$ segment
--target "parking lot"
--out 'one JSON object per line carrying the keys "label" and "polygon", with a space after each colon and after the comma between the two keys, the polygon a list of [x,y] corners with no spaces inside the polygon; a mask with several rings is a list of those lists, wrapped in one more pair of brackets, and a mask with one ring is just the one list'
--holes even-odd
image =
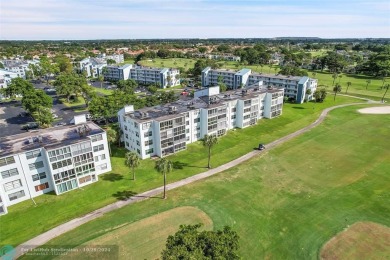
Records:
{"label": "parking lot", "polygon": [[19,116],[21,112],[25,112],[21,105],[20,101],[16,102],[7,102],[0,104],[0,137],[3,137],[17,134],[26,132],[21,128],[26,124],[34,122],[33,118],[30,116]]}

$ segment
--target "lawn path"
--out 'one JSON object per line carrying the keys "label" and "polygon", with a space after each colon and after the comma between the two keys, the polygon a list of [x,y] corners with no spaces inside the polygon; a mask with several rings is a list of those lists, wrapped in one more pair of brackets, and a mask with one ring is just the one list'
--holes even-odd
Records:
{"label": "lawn path", "polygon": [[[103,216],[104,214],[145,199],[155,197],[163,192],[163,186],[135,195],[124,201],[118,201],[96,210],[81,217],[76,218],[58,226],[21,244],[15,248],[16,252],[16,258],[24,254],[27,249],[32,249],[40,246],[46,243],[52,239],[99,217]],[[167,190],[171,190],[211,176],[231,168],[256,156],[264,152],[265,151],[254,150],[234,160],[213,169],[206,171],[167,185]],[[358,105],[370,103],[375,103],[371,100],[367,100],[367,103],[356,103],[340,105],[324,109],[316,121],[309,125],[288,135],[285,136],[265,145],[267,151],[308,131],[322,123],[329,112],[335,109],[353,105]]]}

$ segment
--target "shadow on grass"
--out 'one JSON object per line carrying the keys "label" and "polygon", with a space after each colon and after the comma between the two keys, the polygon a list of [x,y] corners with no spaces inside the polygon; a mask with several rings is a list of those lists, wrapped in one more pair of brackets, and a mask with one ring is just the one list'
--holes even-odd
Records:
{"label": "shadow on grass", "polygon": [[112,196],[119,200],[123,200],[125,201],[129,199],[131,197],[136,195],[138,193],[131,191],[126,190],[122,191],[119,191],[113,194]]}
{"label": "shadow on grass", "polygon": [[295,107],[297,106],[291,108],[296,109],[305,109],[307,108],[301,107]]}
{"label": "shadow on grass", "polygon": [[105,174],[100,177],[104,180],[113,182],[118,181],[123,179],[123,176],[119,174],[115,173],[108,173],[110,174]]}
{"label": "shadow on grass", "polygon": [[185,167],[201,168],[206,168],[208,167],[196,166],[192,165],[188,165],[188,163],[184,163],[179,161],[175,161],[174,163],[173,161],[173,168],[176,169],[183,169]]}

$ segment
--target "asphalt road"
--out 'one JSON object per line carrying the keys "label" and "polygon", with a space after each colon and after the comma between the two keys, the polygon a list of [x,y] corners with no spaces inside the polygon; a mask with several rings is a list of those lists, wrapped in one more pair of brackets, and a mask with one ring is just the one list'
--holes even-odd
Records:
{"label": "asphalt road", "polygon": [[27,130],[21,130],[22,126],[28,123],[34,122],[33,118],[29,116],[20,117],[19,114],[26,111],[22,108],[20,101],[15,102],[5,102],[0,105],[0,137],[4,137],[8,136],[23,133]]}

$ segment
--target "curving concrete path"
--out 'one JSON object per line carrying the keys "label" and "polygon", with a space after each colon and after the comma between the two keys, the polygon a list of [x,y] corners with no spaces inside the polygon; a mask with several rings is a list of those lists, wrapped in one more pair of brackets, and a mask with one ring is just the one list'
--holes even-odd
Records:
{"label": "curving concrete path", "polygon": [[[33,238],[16,247],[16,258],[24,254],[29,249],[33,249],[42,245],[54,238],[80,226],[90,221],[102,216],[106,213],[160,194],[163,192],[163,186],[141,193],[131,197],[125,201],[120,201],[113,203],[80,217],[71,220]],[[259,154],[263,153],[264,151],[254,150],[234,160],[215,168],[206,171],[167,185],[167,190],[171,190],[191,183],[211,176],[233,167],[254,157]],[[322,123],[328,113],[333,110],[339,108],[353,105],[368,104],[366,103],[355,103],[351,104],[347,104],[331,107],[324,110],[322,112],[315,122],[297,131],[276,140],[266,145],[266,150],[270,149],[294,138],[308,131]]]}

